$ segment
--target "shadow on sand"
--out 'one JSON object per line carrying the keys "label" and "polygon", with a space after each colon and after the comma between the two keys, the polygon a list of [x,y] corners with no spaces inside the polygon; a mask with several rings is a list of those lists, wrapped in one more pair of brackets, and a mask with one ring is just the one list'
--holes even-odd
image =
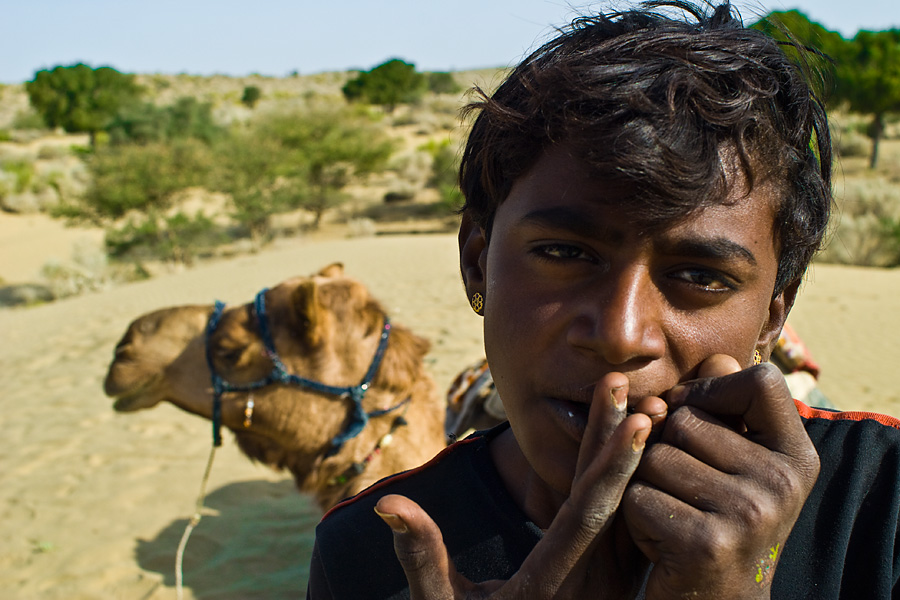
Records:
{"label": "shadow on sand", "polygon": [[[311,499],[298,493],[292,481],[273,482],[260,480],[228,484],[210,493],[204,504],[206,508],[201,521],[193,531],[185,549],[183,564],[183,584],[197,599],[276,599],[305,597],[309,562],[314,541],[314,529],[321,517],[320,509]],[[162,574],[164,586],[174,588],[176,583],[174,567],[177,548],[188,522],[187,518],[174,521],[151,540],[137,540],[135,558],[142,569]],[[153,597],[162,597],[157,589]]]}

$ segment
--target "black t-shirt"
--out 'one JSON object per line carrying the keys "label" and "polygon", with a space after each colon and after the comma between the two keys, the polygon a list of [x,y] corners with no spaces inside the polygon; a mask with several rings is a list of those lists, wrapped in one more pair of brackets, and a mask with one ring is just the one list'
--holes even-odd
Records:
{"label": "black t-shirt", "polygon": [[[311,566],[308,597],[315,599],[409,598],[405,576],[394,554],[392,532],[372,510],[379,498],[388,494],[402,494],[416,501],[438,524],[458,572],[473,581],[510,578],[539,540],[542,533],[515,504],[502,483],[490,457],[488,442],[508,425],[503,425],[454,444],[422,467],[390,477],[328,511],[316,529],[317,541]],[[783,550],[773,584],[772,599],[870,599],[892,598],[900,574],[900,550],[897,546],[900,509],[900,421],[881,415],[817,410],[797,403],[807,431],[820,454],[821,473]]]}

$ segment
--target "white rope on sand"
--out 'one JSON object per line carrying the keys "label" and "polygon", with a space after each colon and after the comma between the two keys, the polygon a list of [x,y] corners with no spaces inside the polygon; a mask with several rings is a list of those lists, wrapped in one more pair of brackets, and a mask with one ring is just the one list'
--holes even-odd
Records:
{"label": "white rope on sand", "polygon": [[183,556],[187,541],[191,533],[202,517],[201,513],[206,493],[206,488],[211,470],[215,453],[216,447],[213,444],[201,483],[200,492],[197,499],[194,513],[187,525],[181,539],[176,553],[175,568],[176,586],[177,600],[183,600],[183,581],[182,568]]}

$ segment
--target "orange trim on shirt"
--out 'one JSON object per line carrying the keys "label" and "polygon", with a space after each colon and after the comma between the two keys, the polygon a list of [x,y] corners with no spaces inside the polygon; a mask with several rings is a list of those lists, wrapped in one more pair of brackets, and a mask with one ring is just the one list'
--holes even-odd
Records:
{"label": "orange trim on shirt", "polygon": [[859,421],[868,419],[876,421],[884,425],[892,427],[896,429],[900,429],[900,419],[886,415],[872,412],[860,411],[844,411],[835,412],[813,408],[795,399],[795,404],[801,416],[807,418],[815,418],[836,421],[846,420]]}

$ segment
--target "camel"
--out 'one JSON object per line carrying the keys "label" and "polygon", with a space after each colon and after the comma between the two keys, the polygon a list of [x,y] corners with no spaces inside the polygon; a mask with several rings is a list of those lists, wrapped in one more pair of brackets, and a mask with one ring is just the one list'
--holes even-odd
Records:
{"label": "camel", "polygon": [[[392,323],[386,354],[363,401],[366,412],[398,408],[370,419],[360,433],[335,452],[331,442],[354,422],[352,401],[277,381],[254,390],[223,391],[221,395],[221,423],[232,431],[241,450],[253,460],[291,472],[300,490],[312,493],[323,510],[388,475],[420,465],[445,447],[446,440],[465,437],[470,430],[488,428],[506,419],[485,361],[481,361],[461,372],[443,400],[422,362],[430,344],[403,327]],[[236,386],[264,380],[272,371],[273,361],[266,353],[254,302],[223,311],[212,334],[206,335],[207,326],[217,307],[210,305],[189,305],[166,308],[142,315],[132,322],[117,347],[103,387],[117,412],[134,412],[166,401],[206,419],[213,419],[214,390],[209,362],[223,381]],[[287,372],[332,385],[352,386],[360,382],[374,355],[383,329],[384,312],[362,284],[344,276],[341,264],[332,264],[311,277],[290,279],[264,294],[274,344]],[[787,329],[788,338],[777,347],[773,360],[786,374],[794,395],[816,406],[832,406],[815,386],[816,367],[796,334]]]}
{"label": "camel", "polygon": [[[232,431],[241,450],[250,458],[292,474],[300,491],[312,494],[323,511],[386,476],[421,465],[445,447],[444,420],[446,404],[422,362],[431,344],[400,325],[388,323],[385,312],[363,284],[344,275],[343,267],[336,262],[312,276],[293,278],[261,293],[263,300],[222,310],[210,305],[177,306],[148,313],[134,320],[117,346],[103,387],[114,400],[114,410],[124,413],[152,407],[164,400],[205,419],[213,419],[215,387],[210,366],[219,378],[220,424]],[[270,382],[274,364],[282,367],[281,381]],[[266,328],[275,353],[266,350]],[[300,381],[318,383],[321,387],[296,385]],[[370,384],[360,385],[373,368]],[[361,411],[356,410],[354,397],[360,398]],[[383,351],[380,365],[373,359]]]}

